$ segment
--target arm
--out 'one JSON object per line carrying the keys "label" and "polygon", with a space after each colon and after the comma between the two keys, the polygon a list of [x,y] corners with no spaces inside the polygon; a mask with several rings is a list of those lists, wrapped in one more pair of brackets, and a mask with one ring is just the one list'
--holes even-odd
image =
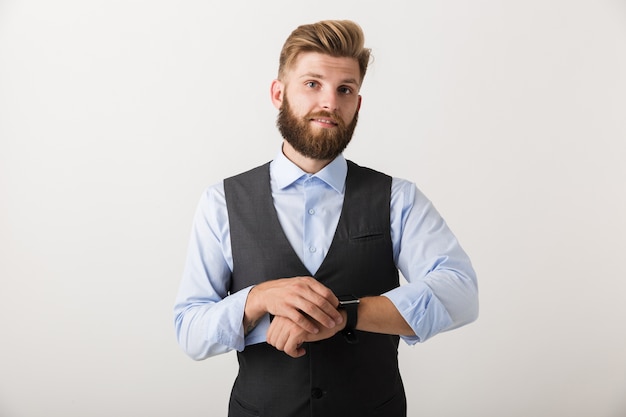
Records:
{"label": "arm", "polygon": [[[319,332],[321,327],[334,327],[343,319],[334,307],[338,302],[333,293],[311,277],[303,277],[273,280],[229,294],[229,285],[232,268],[232,253],[230,249],[230,233],[222,183],[209,188],[203,195],[195,214],[185,267],[174,309],[176,334],[179,344],[190,357],[199,360],[235,349],[241,351],[247,345],[265,341],[270,314],[287,316],[309,332]],[[316,319],[315,324],[304,316]]]}
{"label": "arm", "polygon": [[462,326],[476,320],[478,313],[478,290],[476,276],[470,260],[445,222],[429,200],[411,182],[395,179],[392,186],[391,221],[395,263],[409,284],[403,285],[384,294],[394,305],[399,313],[414,331],[415,336],[403,337],[406,342],[412,344],[424,341],[441,332]]}
{"label": "arm", "polygon": [[374,296],[361,298],[358,308],[357,322],[356,329],[369,332],[400,335],[405,336],[414,336],[415,333],[395,306],[387,297],[381,296]]}
{"label": "arm", "polygon": [[[311,324],[316,324],[319,331],[313,332],[306,331],[303,327],[294,323],[291,319],[280,316],[276,316],[269,327],[267,335],[267,342],[278,349],[295,358],[303,356],[306,352],[302,345],[303,343],[323,340],[332,337],[346,326],[346,310],[338,310],[342,317],[341,323],[334,327],[325,327],[321,326],[313,320],[310,320]],[[414,336],[413,331],[393,304],[388,298],[381,296],[361,297],[358,312],[357,330],[370,332]]]}
{"label": "arm", "polygon": [[[199,202],[194,218],[184,270],[174,308],[175,327],[178,343],[185,352],[196,361],[235,349],[243,350],[245,341],[242,323],[244,306],[250,287],[229,296],[228,289],[232,266],[232,258],[230,252],[230,241],[226,210],[221,183],[206,190]],[[251,334],[248,338],[264,339],[265,335],[262,329],[259,334]]]}
{"label": "arm", "polygon": [[[475,274],[469,259],[439,214],[425,196],[411,183],[394,179],[392,190],[391,222],[395,261],[408,283],[379,296],[362,298],[358,310],[357,330],[380,333],[400,335],[406,342],[412,344],[424,341],[443,331],[449,330],[471,322],[476,319],[478,311],[477,284]],[[343,324],[330,328],[320,327],[320,333],[309,333],[286,317],[275,317],[268,330],[267,342],[293,357],[298,357],[306,354],[301,343],[318,341],[331,337],[345,326],[345,312],[341,311],[344,316]]]}

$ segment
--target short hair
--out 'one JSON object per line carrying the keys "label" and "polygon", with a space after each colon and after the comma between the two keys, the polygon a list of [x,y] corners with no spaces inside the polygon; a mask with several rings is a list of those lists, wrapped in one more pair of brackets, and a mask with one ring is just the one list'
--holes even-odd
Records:
{"label": "short hair", "polygon": [[360,26],[351,20],[325,20],[316,23],[299,26],[292,32],[285,42],[280,54],[278,74],[279,80],[293,64],[301,52],[316,52],[325,54],[335,57],[344,57],[355,58],[359,65],[361,83],[365,76],[370,57],[371,49],[364,47],[364,35]]}

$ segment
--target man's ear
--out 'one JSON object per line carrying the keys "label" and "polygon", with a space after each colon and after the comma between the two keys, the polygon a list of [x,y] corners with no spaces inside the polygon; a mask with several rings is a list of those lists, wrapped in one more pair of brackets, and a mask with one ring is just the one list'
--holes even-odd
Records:
{"label": "man's ear", "polygon": [[362,97],[360,94],[358,97],[357,112],[360,111],[362,101]]}
{"label": "man's ear", "polygon": [[282,105],[284,95],[284,91],[285,85],[281,81],[277,80],[273,80],[271,87],[271,99],[273,104],[276,109],[280,109]]}

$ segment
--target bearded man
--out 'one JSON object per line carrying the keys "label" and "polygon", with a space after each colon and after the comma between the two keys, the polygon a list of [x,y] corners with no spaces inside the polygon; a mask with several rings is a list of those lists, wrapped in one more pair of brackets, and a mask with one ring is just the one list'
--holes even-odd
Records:
{"label": "bearded man", "polygon": [[[196,361],[236,349],[240,371],[233,385],[228,416],[298,417],[303,416],[407,416],[407,403],[397,359],[398,340],[411,344],[425,341],[439,333],[473,322],[478,314],[477,282],[470,260],[431,202],[411,182],[362,167],[342,157],[355,129],[362,98],[359,93],[371,57],[360,27],[352,21],[324,21],[299,27],[287,38],[281,53],[277,79],[271,83],[271,101],[279,111],[277,125],[283,140],[275,160],[209,187],[202,196],[196,215],[186,265],[174,310],[178,343]],[[404,286],[399,284],[399,271],[408,280]]]}

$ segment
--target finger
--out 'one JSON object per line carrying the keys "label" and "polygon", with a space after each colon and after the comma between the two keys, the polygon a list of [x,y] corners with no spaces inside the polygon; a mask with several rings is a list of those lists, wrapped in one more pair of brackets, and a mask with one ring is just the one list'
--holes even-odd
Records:
{"label": "finger", "polygon": [[[307,282],[312,292],[304,294],[308,300],[334,321],[339,323],[342,321],[342,317],[336,307],[339,303],[338,299],[330,289],[315,279],[311,278],[307,280]],[[317,319],[317,318],[308,312],[306,313]],[[304,308],[303,311],[307,311]],[[319,321],[323,323],[323,321],[317,320]]]}
{"label": "finger", "polygon": [[278,350],[282,351],[284,350],[289,338],[289,331],[286,327],[285,318],[278,318],[278,321],[276,318],[268,330],[268,343],[273,346]]}
{"label": "finger", "polygon": [[277,317],[271,324],[267,334],[267,342],[278,350],[283,351],[290,356],[295,358],[303,356],[306,352],[302,345],[304,342],[304,335],[302,330],[296,325],[288,319],[283,317]]}
{"label": "finger", "polygon": [[266,339],[267,343],[275,347],[276,347],[276,340],[277,336],[276,327],[273,322],[271,323],[269,327],[266,334]]}
{"label": "finger", "polygon": [[319,324],[312,319],[312,318],[302,311],[298,309],[291,309],[285,318],[289,319],[292,324],[298,327],[299,330],[307,333],[316,334],[320,332]]}
{"label": "finger", "polygon": [[[295,308],[304,313],[328,328],[333,328],[337,323],[341,323],[343,319],[341,315],[337,310],[338,300],[331,290],[311,277],[299,277],[292,280],[293,287],[289,287],[289,295],[283,298],[281,301],[286,309]],[[296,313],[292,312],[284,311],[283,315],[288,316],[295,322],[303,326],[303,328],[312,333],[312,329],[301,319],[296,317]]]}
{"label": "finger", "polygon": [[303,347],[299,346],[295,347],[297,348],[286,350],[288,349],[284,350],[284,352],[293,358],[298,358],[304,356],[306,353],[306,351]]}
{"label": "finger", "polygon": [[332,291],[311,277],[297,277],[277,280],[261,284],[257,287],[265,290],[264,298],[267,304],[269,312],[274,315],[288,317],[308,332],[315,333],[319,330],[301,314],[303,313],[327,328],[333,328],[344,319],[336,308],[338,301]]}
{"label": "finger", "polygon": [[[342,322],[343,318],[340,312],[332,305],[324,299],[319,298],[312,302],[308,299],[299,300],[298,305],[299,310],[315,321],[328,328],[333,328],[338,324]],[[295,321],[299,324],[301,322]]]}
{"label": "finger", "polygon": [[299,333],[298,332],[291,334],[291,335],[284,347],[284,352],[290,356],[294,358],[298,358],[304,355],[306,351],[303,347],[303,341]]}
{"label": "finger", "polygon": [[335,306],[337,305],[339,301],[333,292],[327,287],[318,281],[314,278],[309,278],[308,283],[311,289],[330,304],[330,305]]}

